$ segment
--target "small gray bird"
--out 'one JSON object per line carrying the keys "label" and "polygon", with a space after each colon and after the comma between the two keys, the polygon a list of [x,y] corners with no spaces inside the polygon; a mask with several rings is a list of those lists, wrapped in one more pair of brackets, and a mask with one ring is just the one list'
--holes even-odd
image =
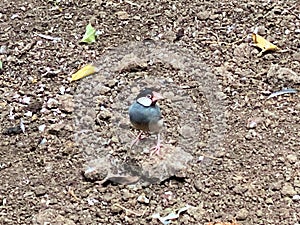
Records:
{"label": "small gray bird", "polygon": [[141,138],[142,133],[145,132],[145,133],[149,132],[157,134],[157,143],[155,147],[151,148],[152,150],[150,155],[153,155],[154,153],[159,154],[161,148],[160,131],[162,129],[163,123],[161,112],[159,106],[155,103],[164,97],[162,95],[148,88],[141,91],[138,95],[134,103],[130,106],[129,110],[129,114],[130,120],[133,126],[140,131],[136,139],[132,142],[131,147],[138,142]]}

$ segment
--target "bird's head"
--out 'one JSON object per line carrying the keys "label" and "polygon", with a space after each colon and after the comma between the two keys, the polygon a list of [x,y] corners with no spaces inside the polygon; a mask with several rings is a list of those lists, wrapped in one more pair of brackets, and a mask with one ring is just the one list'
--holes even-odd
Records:
{"label": "bird's head", "polygon": [[147,107],[148,106],[155,105],[158,100],[163,99],[163,97],[160,93],[156,92],[151,89],[147,88],[147,89],[142,90],[138,95],[136,99],[139,104],[143,104],[142,105]]}

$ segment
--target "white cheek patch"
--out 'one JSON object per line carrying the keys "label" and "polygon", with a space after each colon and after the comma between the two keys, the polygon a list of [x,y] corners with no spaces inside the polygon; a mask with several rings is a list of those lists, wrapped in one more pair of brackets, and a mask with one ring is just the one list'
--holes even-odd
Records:
{"label": "white cheek patch", "polygon": [[151,99],[150,99],[146,97],[140,97],[142,98],[139,98],[138,97],[137,102],[142,105],[147,107],[151,105],[152,103]]}

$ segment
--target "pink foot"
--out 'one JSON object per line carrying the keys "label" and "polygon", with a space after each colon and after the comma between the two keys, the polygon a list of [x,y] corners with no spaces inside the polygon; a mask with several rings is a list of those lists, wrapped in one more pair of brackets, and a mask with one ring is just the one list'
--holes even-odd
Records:
{"label": "pink foot", "polygon": [[154,154],[160,155],[160,151],[162,146],[159,142],[156,146],[151,148],[152,152],[151,150],[150,155],[151,156]]}
{"label": "pink foot", "polygon": [[157,137],[157,145],[155,147],[151,148],[152,152],[151,150],[150,156],[152,156],[154,154],[160,155],[160,150],[162,146],[160,138],[160,134],[158,134]]}
{"label": "pink foot", "polygon": [[133,145],[138,144],[139,141],[143,139],[142,137],[142,133],[144,132],[141,131],[136,138],[136,139],[133,140],[130,146],[131,149],[133,146]]}

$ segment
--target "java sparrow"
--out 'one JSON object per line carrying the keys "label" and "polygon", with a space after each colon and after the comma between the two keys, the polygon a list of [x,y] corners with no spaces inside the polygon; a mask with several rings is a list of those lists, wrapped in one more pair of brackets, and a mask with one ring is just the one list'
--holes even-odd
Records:
{"label": "java sparrow", "polygon": [[132,142],[131,147],[138,142],[141,138],[142,133],[155,133],[157,136],[157,143],[155,147],[151,148],[151,152],[150,155],[153,155],[154,153],[159,154],[161,147],[162,147],[160,137],[160,132],[163,125],[163,121],[160,109],[158,105],[156,104],[158,100],[162,99],[164,97],[157,92],[156,92],[148,88],[141,91],[137,96],[135,100],[129,109],[129,115],[130,121],[134,127],[140,131],[136,139]]}

